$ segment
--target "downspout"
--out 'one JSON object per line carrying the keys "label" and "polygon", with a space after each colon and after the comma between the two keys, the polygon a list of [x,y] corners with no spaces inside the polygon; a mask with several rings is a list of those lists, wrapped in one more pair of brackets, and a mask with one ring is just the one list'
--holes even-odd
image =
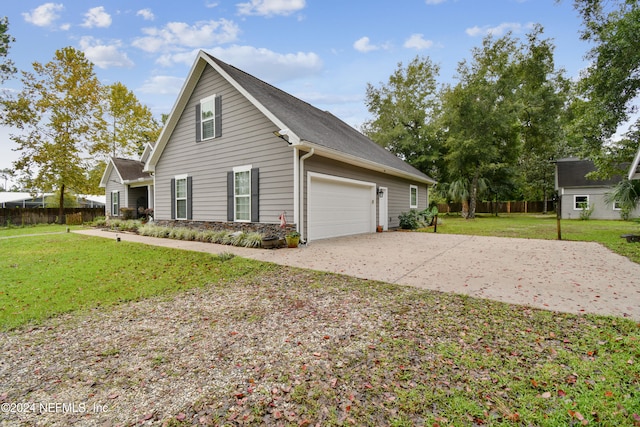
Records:
{"label": "downspout", "polygon": [[313,155],[315,150],[312,146],[310,151],[304,155],[299,159],[299,213],[299,218],[298,231],[301,235],[300,239],[303,243],[307,241],[306,237],[306,233],[304,231],[304,161]]}

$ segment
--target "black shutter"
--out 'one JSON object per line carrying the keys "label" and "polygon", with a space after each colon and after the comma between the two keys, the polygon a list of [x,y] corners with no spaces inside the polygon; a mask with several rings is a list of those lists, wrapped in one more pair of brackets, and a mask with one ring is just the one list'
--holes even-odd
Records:
{"label": "black shutter", "polygon": [[259,168],[252,168],[251,171],[251,222],[259,222],[260,213],[259,206]]}
{"label": "black shutter", "polygon": [[171,219],[175,219],[176,217],[176,207],[175,198],[176,194],[175,187],[175,179],[171,179],[171,185],[170,183],[171,189],[170,191],[171,195]]}
{"label": "black shutter", "polygon": [[192,198],[192,176],[188,176],[187,179],[187,218],[188,220],[192,220],[192,205],[193,207]]}
{"label": "black shutter", "polygon": [[232,222],[234,221],[234,214],[235,210],[234,203],[234,173],[235,172],[231,171],[227,173],[227,221]]}
{"label": "black shutter", "polygon": [[215,118],[214,121],[214,137],[217,138],[222,136],[222,121],[221,123],[222,107],[221,96],[216,96],[214,99]]}
{"label": "black shutter", "polygon": [[199,102],[198,104],[196,104],[195,112],[196,116],[196,142],[198,142],[202,141],[201,128],[201,106]]}
{"label": "black shutter", "polygon": [[116,215],[119,216],[120,214],[120,209],[122,206],[120,190],[119,192],[118,190],[117,195],[117,202],[118,212],[116,212]]}

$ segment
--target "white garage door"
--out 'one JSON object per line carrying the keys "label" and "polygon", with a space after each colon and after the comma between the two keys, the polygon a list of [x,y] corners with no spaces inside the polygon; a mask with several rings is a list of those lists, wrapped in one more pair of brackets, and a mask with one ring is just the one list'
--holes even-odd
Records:
{"label": "white garage door", "polygon": [[308,240],[312,240],[371,232],[375,232],[375,183],[364,182],[309,172],[309,186],[307,210],[308,215]]}

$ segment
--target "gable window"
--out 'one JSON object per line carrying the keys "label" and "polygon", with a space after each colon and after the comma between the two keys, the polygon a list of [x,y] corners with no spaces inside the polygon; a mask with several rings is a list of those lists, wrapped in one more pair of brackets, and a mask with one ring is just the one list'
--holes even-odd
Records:
{"label": "gable window", "polygon": [[192,176],[180,175],[171,180],[171,218],[179,220],[188,220],[192,219]]}
{"label": "gable window", "polygon": [[234,206],[235,208],[234,221],[247,222],[251,221],[251,166],[244,166],[242,167],[234,168]]}
{"label": "gable window", "polygon": [[589,196],[587,195],[575,195],[574,198],[574,210],[579,210],[588,209],[589,207]]}
{"label": "gable window", "polygon": [[410,185],[410,208],[417,208],[418,206],[418,187],[414,185]]}
{"label": "gable window", "polygon": [[112,206],[111,213],[112,216],[118,216],[119,214],[119,205],[120,207],[119,200],[119,192],[117,191],[112,191],[111,196],[111,202]]}
{"label": "gable window", "polygon": [[221,136],[221,96],[214,95],[203,99],[196,105],[196,141],[203,141],[219,137]]}

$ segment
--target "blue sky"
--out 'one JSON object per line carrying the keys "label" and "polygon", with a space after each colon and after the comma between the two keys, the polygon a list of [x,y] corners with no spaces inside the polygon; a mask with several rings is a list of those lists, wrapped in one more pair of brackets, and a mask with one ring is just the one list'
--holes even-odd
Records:
{"label": "blue sky", "polygon": [[[104,84],[121,81],[157,116],[169,113],[198,50],[203,49],[229,63],[339,117],[356,128],[369,117],[364,101],[366,84],[378,85],[385,82],[401,61],[405,65],[418,55],[429,57],[441,67],[440,82],[453,83],[458,62],[470,56],[471,49],[480,45],[483,37],[489,33],[499,36],[510,30],[517,36],[524,35],[535,22],[545,27],[545,37],[553,39],[556,46],[556,65],[565,69],[568,77],[576,77],[585,65],[584,55],[589,47],[579,39],[580,20],[570,0],[398,0],[185,0],[181,1],[135,0],[65,0],[53,1],[13,0],[3,2],[1,15],[9,17],[9,32],[16,40],[8,54],[20,70],[32,71],[31,63],[50,61],[56,50],[66,46],[78,47],[96,65],[95,72]],[[8,136],[10,130],[0,128],[0,168],[9,167],[18,157]],[[19,81],[15,79],[5,84],[5,89],[20,90]]]}

